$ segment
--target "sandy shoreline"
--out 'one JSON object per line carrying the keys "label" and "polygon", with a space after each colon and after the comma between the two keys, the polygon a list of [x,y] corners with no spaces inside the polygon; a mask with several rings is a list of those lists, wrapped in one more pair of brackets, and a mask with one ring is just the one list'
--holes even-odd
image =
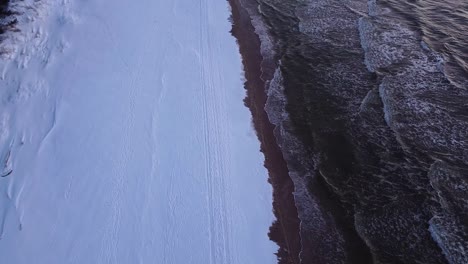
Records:
{"label": "sandy shoreline", "polygon": [[299,255],[301,248],[299,230],[299,221],[293,197],[294,186],[292,181],[289,176],[287,166],[273,133],[274,127],[270,122],[264,109],[267,97],[265,91],[265,83],[261,78],[262,73],[261,68],[262,58],[260,52],[260,41],[255,33],[249,17],[247,13],[238,0],[229,0],[232,10],[233,27],[231,32],[237,40],[242,58],[246,81],[244,85],[247,92],[245,103],[252,113],[253,123],[259,140],[261,144],[261,151],[265,157],[265,165],[269,174],[269,181],[273,187],[273,208],[277,221],[271,225],[269,235],[270,239],[279,245],[278,255],[279,263],[299,263]]}

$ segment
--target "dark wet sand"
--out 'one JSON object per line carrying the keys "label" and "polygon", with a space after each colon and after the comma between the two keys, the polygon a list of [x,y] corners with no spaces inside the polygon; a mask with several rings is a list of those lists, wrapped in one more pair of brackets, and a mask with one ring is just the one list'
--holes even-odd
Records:
{"label": "dark wet sand", "polygon": [[244,85],[247,92],[247,96],[244,101],[246,105],[250,110],[252,114],[254,126],[261,144],[261,150],[265,157],[265,166],[269,173],[269,181],[273,187],[273,209],[277,220],[270,228],[269,236],[271,240],[277,243],[280,248],[277,254],[280,264],[291,263],[299,263],[299,255],[301,248],[299,232],[299,222],[293,196],[294,186],[292,181],[289,176],[287,166],[284,160],[280,149],[277,144],[273,132],[274,127],[269,121],[266,113],[264,109],[267,97],[265,91],[265,83],[261,78],[262,73],[261,68],[262,58],[260,52],[260,41],[258,37],[255,33],[249,17],[245,10],[240,5],[239,0],[229,0],[232,10],[233,27],[231,33],[237,39],[243,63],[246,81]]}

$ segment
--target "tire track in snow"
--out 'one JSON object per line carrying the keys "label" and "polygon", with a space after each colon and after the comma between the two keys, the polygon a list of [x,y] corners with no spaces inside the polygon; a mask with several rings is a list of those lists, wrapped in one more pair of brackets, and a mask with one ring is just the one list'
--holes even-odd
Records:
{"label": "tire track in snow", "polygon": [[202,85],[201,89],[203,102],[202,105],[204,129],[204,160],[206,168],[207,202],[209,218],[210,263],[231,263],[230,247],[229,240],[229,219],[226,208],[226,192],[228,189],[225,182],[225,177],[228,177],[227,162],[229,161],[227,153],[228,151],[225,141],[228,137],[227,133],[225,111],[220,104],[219,98],[225,99],[225,96],[217,94],[223,91],[223,87],[219,87],[219,83],[214,78],[220,76],[219,69],[215,64],[214,50],[212,48],[213,39],[210,30],[209,15],[206,10],[210,10],[207,0],[200,0],[200,46],[201,52],[200,56]]}

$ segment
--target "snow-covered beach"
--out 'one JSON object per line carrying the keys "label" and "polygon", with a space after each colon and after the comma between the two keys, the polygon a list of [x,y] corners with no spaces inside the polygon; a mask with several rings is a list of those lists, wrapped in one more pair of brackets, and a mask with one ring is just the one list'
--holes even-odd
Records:
{"label": "snow-covered beach", "polygon": [[227,1],[204,0],[197,2],[184,0],[128,2],[119,0],[110,5],[102,1],[52,1],[43,1],[24,23],[19,23],[6,55],[1,59],[0,152],[7,176],[0,178],[0,255],[9,263],[256,263],[275,263],[277,247],[267,238],[268,229],[273,220],[271,191],[258,142],[250,120],[250,114],[243,104],[244,96],[241,60],[234,38],[230,35],[229,10]]}

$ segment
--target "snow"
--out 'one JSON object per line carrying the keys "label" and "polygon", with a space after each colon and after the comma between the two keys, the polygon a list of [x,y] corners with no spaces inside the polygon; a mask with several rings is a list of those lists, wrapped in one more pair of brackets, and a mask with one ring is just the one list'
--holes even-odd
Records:
{"label": "snow", "polygon": [[49,1],[40,7],[48,9],[41,18],[20,25],[23,36],[13,43],[15,47],[0,63],[3,77],[0,81],[0,164],[0,185],[0,254],[3,262],[11,264],[58,263],[237,263],[241,264],[276,263],[276,246],[267,238],[268,228],[273,220],[271,190],[255,133],[251,125],[250,114],[243,104],[245,93],[242,87],[241,59],[234,39],[230,34],[228,2],[215,0],[131,1],[118,0],[111,3],[103,1]]}

